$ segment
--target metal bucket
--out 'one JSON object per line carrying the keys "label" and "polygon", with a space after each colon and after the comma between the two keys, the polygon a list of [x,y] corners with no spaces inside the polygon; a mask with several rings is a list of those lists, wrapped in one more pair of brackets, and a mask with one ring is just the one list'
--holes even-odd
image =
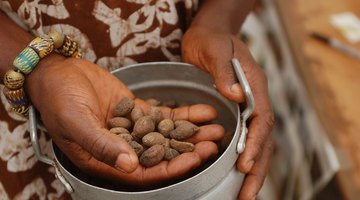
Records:
{"label": "metal bucket", "polygon": [[218,118],[216,122],[224,126],[226,130],[232,129],[236,131],[229,145],[219,157],[207,167],[195,175],[185,180],[152,190],[131,192],[110,190],[87,183],[70,173],[60,158],[61,152],[54,147],[55,159],[53,160],[42,154],[39,146],[36,131],[37,127],[35,110],[31,107],[30,112],[30,130],[31,138],[35,152],[39,160],[55,167],[55,175],[62,183],[73,198],[86,200],[99,199],[136,200],[145,199],[168,200],[205,199],[235,199],[243,181],[243,175],[236,170],[235,163],[239,153],[244,150],[247,131],[245,124],[246,119],[250,116],[254,108],[254,101],[250,89],[240,65],[237,60],[233,59],[232,61],[235,71],[247,97],[247,108],[240,114],[239,106],[223,97],[215,90],[212,78],[204,72],[191,65],[182,63],[164,62],[148,63],[138,64],[122,68],[112,73],[126,84],[127,84],[137,97],[144,98],[155,98],[162,101],[171,100],[175,100],[179,103],[193,104],[198,103],[203,103],[212,105],[218,112]]}

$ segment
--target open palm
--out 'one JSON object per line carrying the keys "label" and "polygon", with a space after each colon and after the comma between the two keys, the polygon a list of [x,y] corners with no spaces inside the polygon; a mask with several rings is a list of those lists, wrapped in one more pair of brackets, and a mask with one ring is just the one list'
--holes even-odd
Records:
{"label": "open palm", "polygon": [[[131,91],[119,80],[108,72],[93,63],[83,60],[70,58],[66,59],[58,57],[44,62],[34,70],[28,79],[28,92],[33,104],[37,108],[46,127],[53,140],[74,164],[84,171],[105,178],[124,181],[131,184],[138,185],[161,182],[178,177],[199,166],[203,162],[217,153],[217,147],[213,141],[219,140],[224,135],[224,129],[218,125],[206,125],[201,127],[199,132],[190,140],[195,144],[195,152],[185,153],[171,161],[165,161],[151,168],[145,168],[138,163],[138,159],[135,153],[129,145],[119,137],[110,133],[107,128],[107,122],[112,116],[112,109],[125,96],[135,98]],[[198,104],[184,108],[170,109],[163,106],[162,110],[165,118],[186,119],[196,123],[205,122],[216,118],[216,112],[212,107]],[[143,101],[136,98],[136,104],[146,110],[150,107]]]}

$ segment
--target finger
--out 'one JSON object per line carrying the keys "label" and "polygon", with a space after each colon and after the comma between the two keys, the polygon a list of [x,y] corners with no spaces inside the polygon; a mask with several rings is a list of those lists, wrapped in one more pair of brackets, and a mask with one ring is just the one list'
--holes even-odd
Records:
{"label": "finger", "polygon": [[273,149],[272,142],[270,136],[266,143],[264,151],[251,170],[246,176],[239,194],[238,200],[244,200],[255,199],[257,194],[261,188],[263,184],[268,171],[270,166],[270,162]]}
{"label": "finger", "polygon": [[244,151],[239,158],[238,167],[241,172],[246,173],[251,169],[256,159],[262,151],[264,145],[266,140],[271,133],[272,128],[274,123],[274,119],[268,92],[267,79],[263,71],[257,66],[255,62],[250,55],[246,55],[248,52],[243,44],[238,40],[234,40],[235,55],[240,61],[249,83],[256,103],[255,109],[252,115],[250,120],[249,131],[246,142],[246,147]]}
{"label": "finger", "polygon": [[196,104],[194,105],[186,106],[173,109],[172,112],[172,118],[174,121],[177,120],[186,120],[190,121],[194,123],[198,123],[207,122],[213,120],[217,118],[217,113],[215,109],[211,106],[206,104]]}
{"label": "finger", "polygon": [[76,143],[69,141],[63,140],[59,142],[57,141],[55,142],[61,150],[70,160],[73,163],[83,172],[99,178],[104,179],[118,181],[123,181],[127,183],[137,185],[141,185],[141,173],[145,170],[141,165],[137,165],[136,169],[129,173],[122,170],[118,170],[111,166],[105,163],[98,160],[90,153],[83,148],[83,147]]}
{"label": "finger", "polygon": [[151,106],[145,101],[141,99],[137,98],[135,98],[134,101],[135,106],[136,106],[140,107],[143,111],[144,113],[148,113],[149,110]]}
{"label": "finger", "polygon": [[149,168],[145,168],[143,172],[143,180],[140,181],[144,184],[149,184],[158,183],[167,180],[178,178],[187,173],[195,169],[201,165],[201,159],[199,155],[195,153],[191,152],[192,153],[184,153],[180,155],[174,159],[170,161],[163,161],[159,164],[153,167]]}
{"label": "finger", "polygon": [[254,116],[250,123],[249,132],[247,136],[247,138],[244,152],[239,156],[239,161],[237,166],[240,171],[244,173],[247,173],[252,167],[256,159],[261,153],[263,150],[265,143],[266,139],[270,134],[272,129],[273,123],[272,114],[270,113],[263,113],[262,115]]}
{"label": "finger", "polygon": [[200,164],[204,162],[218,153],[217,147],[215,143],[207,141],[199,143],[195,145],[195,148],[193,152],[184,153],[180,155],[174,159],[168,162],[163,162],[155,166],[150,168],[146,168],[146,170],[144,173],[142,183],[152,183],[177,178],[200,166]]}
{"label": "finger", "polygon": [[[59,143],[59,148],[65,147],[63,152],[68,155],[69,159],[75,164],[80,167],[81,170],[90,174],[103,178],[112,180],[125,182],[134,185],[143,185],[154,184],[180,177],[181,176],[198,167],[204,162],[218,153],[216,143],[206,141],[196,144],[193,152],[184,153],[170,161],[163,161],[157,165],[150,168],[145,168],[140,165],[131,173],[124,173],[113,168],[97,160],[89,153],[77,144],[72,142],[65,142],[63,141]],[[78,152],[75,155],[74,152]]]}
{"label": "finger", "polygon": [[201,126],[199,131],[198,131],[193,135],[185,140],[186,142],[190,142],[194,144],[195,144],[202,141],[218,141],[222,139],[225,133],[225,132],[224,128],[220,125],[216,124],[209,124],[211,125],[207,125]]}
{"label": "finger", "polygon": [[142,165],[137,165],[137,169],[130,173],[120,170],[115,169],[113,166],[110,166],[105,163],[98,160],[91,154],[82,148],[79,144],[69,141],[62,141],[58,142],[55,142],[61,150],[70,160],[73,163],[83,172],[99,178],[104,179],[118,181],[122,181],[130,184],[137,185],[141,185],[140,179],[138,178],[140,173],[145,169],[140,166]]}
{"label": "finger", "polygon": [[[175,120],[188,120],[194,123],[200,123],[207,122],[213,120],[217,118],[217,111],[212,106],[205,104],[197,104],[193,105],[187,106],[171,109],[170,108],[161,106],[162,113],[164,118],[169,118]],[[143,109],[144,113],[148,112],[150,108],[150,105],[144,101],[140,99],[135,99],[135,105],[140,107]]]}
{"label": "finger", "polygon": [[[231,61],[234,55],[233,56],[234,49],[234,45],[232,40],[236,40],[238,39],[234,37],[230,37],[228,43],[228,47],[229,51],[225,52],[229,55],[225,56],[218,56],[216,60],[211,64],[215,66],[210,66],[210,68],[215,70],[210,71],[212,76],[213,76],[217,90],[223,95],[227,98],[233,101],[240,103],[245,101],[245,96],[241,86],[238,81],[234,70]],[[245,54],[246,55],[242,55],[242,57],[250,56]]]}
{"label": "finger", "polygon": [[218,149],[216,144],[210,141],[204,141],[197,143],[193,152],[199,155],[202,162],[204,162],[210,158],[217,155],[218,153]]}
{"label": "finger", "polygon": [[[103,127],[100,121],[91,113],[87,113],[86,109],[81,109],[80,112],[75,110],[67,111],[60,114],[62,119],[72,119],[60,124],[64,131],[72,130],[71,134],[67,134],[68,139],[80,145],[84,150],[88,152],[92,155],[99,161],[103,162],[110,166],[115,167],[120,170],[127,172],[131,172],[135,170],[138,164],[138,159],[135,153],[130,146],[123,140],[115,135],[110,133],[107,129]],[[88,123],[84,123],[85,120]]]}
{"label": "finger", "polygon": [[240,103],[240,102],[244,102],[245,98],[243,91],[240,84],[239,84],[235,75],[233,68],[229,59],[228,60],[222,59],[224,58],[219,58],[216,63],[213,64],[216,65],[211,67],[211,68],[215,69],[213,73],[212,71],[212,75],[214,79],[217,90],[223,95],[227,98],[233,101]]}
{"label": "finger", "polygon": [[[244,94],[239,83],[238,82],[236,77],[231,63],[231,59],[233,58],[233,48],[231,37],[226,36],[222,38],[224,39],[219,42],[215,40],[213,44],[212,44],[210,48],[204,49],[205,54],[201,55],[204,57],[200,60],[199,67],[209,72],[213,78],[217,89],[222,95],[231,100],[237,102],[243,102],[245,98],[244,99]],[[219,48],[222,51],[218,51]]]}
{"label": "finger", "polygon": [[270,103],[268,98],[267,91],[260,91],[266,89],[261,89],[261,86],[257,85],[259,88],[253,90],[254,92],[254,97],[256,102],[256,106],[253,114],[250,120],[249,129],[246,142],[246,147],[243,153],[239,157],[238,167],[241,172],[246,173],[250,170],[256,159],[262,151],[266,140],[271,133],[274,123],[274,118]]}
{"label": "finger", "polygon": [[239,103],[245,101],[245,97],[240,84],[238,82],[238,78],[237,78],[230,60],[233,56],[238,59],[252,89],[254,89],[254,85],[253,82],[259,78],[258,75],[259,68],[254,60],[247,47],[242,41],[235,37],[231,37],[229,41],[233,44],[229,45],[233,48],[233,53],[232,57],[227,60],[223,58],[218,60],[213,69],[215,69],[212,74],[215,80],[216,85],[220,93],[229,99]]}

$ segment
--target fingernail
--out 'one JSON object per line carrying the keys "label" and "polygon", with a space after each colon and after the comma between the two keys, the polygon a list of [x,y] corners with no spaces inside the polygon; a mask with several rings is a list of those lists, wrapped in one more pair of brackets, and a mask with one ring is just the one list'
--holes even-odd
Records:
{"label": "fingernail", "polygon": [[256,196],[252,198],[252,200],[256,200]]}
{"label": "fingernail", "polygon": [[240,84],[238,83],[236,83],[232,85],[230,89],[232,93],[240,94],[242,89]]}
{"label": "fingernail", "polygon": [[125,153],[121,153],[117,158],[115,165],[115,168],[122,172],[127,173],[128,173],[133,171],[135,162],[134,161],[130,156],[129,154]]}

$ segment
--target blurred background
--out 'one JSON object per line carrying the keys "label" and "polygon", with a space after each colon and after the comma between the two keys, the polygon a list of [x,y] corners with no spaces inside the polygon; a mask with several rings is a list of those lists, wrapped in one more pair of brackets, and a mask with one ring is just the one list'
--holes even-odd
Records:
{"label": "blurred background", "polygon": [[[271,170],[257,199],[266,200],[295,199],[306,200],[310,199],[325,200],[360,199],[360,144],[360,67],[360,0],[320,0],[316,1],[304,0],[259,0],[256,9],[247,19],[239,35],[249,46],[254,57],[267,73],[270,91],[276,119],[276,125],[273,131],[273,136],[275,147]],[[312,37],[314,32],[318,37]]]}

